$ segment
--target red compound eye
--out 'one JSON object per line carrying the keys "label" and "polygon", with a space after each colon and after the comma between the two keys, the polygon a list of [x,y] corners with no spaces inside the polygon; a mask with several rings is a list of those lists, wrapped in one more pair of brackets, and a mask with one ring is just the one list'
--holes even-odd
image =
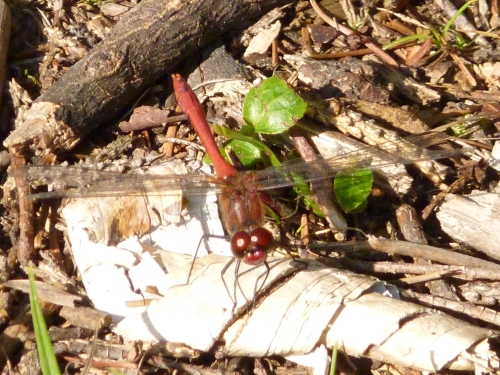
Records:
{"label": "red compound eye", "polygon": [[239,231],[234,234],[231,239],[230,244],[231,250],[235,258],[239,259],[243,258],[251,242],[251,237],[248,233],[243,231]]}
{"label": "red compound eye", "polygon": [[267,253],[265,250],[259,249],[252,249],[254,250],[247,251],[244,255],[243,260],[246,264],[253,265],[257,265],[261,264],[265,262],[267,258]]}
{"label": "red compound eye", "polygon": [[274,239],[272,235],[267,229],[260,227],[258,227],[252,231],[250,235],[252,244],[254,244],[260,249],[266,251],[270,248],[274,241]]}
{"label": "red compound eye", "polygon": [[242,259],[246,263],[252,265],[257,265],[265,262],[267,256],[267,252],[272,245],[274,241],[272,234],[266,229],[260,227],[255,229],[250,233],[243,231],[236,232],[232,237],[230,243],[233,256],[238,259]]}

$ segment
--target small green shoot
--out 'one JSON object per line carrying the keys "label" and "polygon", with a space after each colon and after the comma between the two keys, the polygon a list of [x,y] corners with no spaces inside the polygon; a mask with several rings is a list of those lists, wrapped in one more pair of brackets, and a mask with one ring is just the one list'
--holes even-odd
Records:
{"label": "small green shoot", "polygon": [[332,353],[330,369],[329,375],[335,375],[336,373],[336,369],[338,350],[338,342],[336,342],[333,348]]}
{"label": "small green shoot", "polygon": [[[261,160],[265,157],[262,152],[259,148],[248,142],[239,140],[238,139],[234,139],[225,144],[225,145],[220,151],[225,159],[228,160],[230,159],[228,153],[230,149],[234,154],[239,155],[238,161],[246,168],[257,168],[257,160]],[[210,158],[206,154],[203,160],[208,163]]]}
{"label": "small green shoot", "polygon": [[469,44],[465,39],[463,35],[459,32],[454,30],[450,31],[453,33],[455,41],[455,46],[460,50],[465,49]]}
{"label": "small green shoot", "polygon": [[29,291],[31,311],[35,335],[42,373],[45,375],[57,375],[61,374],[59,367],[48,332],[41,307],[39,302],[32,268],[30,267],[28,271],[29,279]]}
{"label": "small green shoot", "polygon": [[474,2],[479,1],[477,0],[471,0],[466,3],[460,8],[459,9],[448,22],[445,26],[441,35],[442,35],[443,39],[446,39],[447,33],[448,31],[455,22],[457,18],[469,8]]}
{"label": "small green shoot", "polygon": [[354,23],[352,26],[353,30],[357,32],[359,32],[360,31],[362,27],[364,27],[366,23],[365,19],[362,18],[358,15],[357,15]]}
{"label": "small green shoot", "polygon": [[95,8],[99,7],[102,0],[81,0],[77,2],[77,6],[82,7],[89,9]]}
{"label": "small green shoot", "polygon": [[428,35],[418,34],[414,34],[416,35],[411,35],[394,40],[394,41],[387,44],[382,47],[383,50],[388,50],[396,48],[397,46],[405,44],[411,42],[415,40],[426,40],[430,37]]}
{"label": "small green shoot", "polygon": [[463,137],[468,134],[468,130],[466,126],[461,124],[459,125],[457,125],[451,128],[450,129],[451,133],[456,137]]}
{"label": "small green shoot", "polygon": [[[462,34],[458,32],[451,29],[457,18],[470,7],[472,3],[473,3],[479,0],[470,0],[461,7],[446,24],[441,33],[435,29],[432,28],[428,30],[434,35],[433,43],[438,49],[447,44],[446,39],[449,31],[451,31],[454,37],[453,39],[455,48],[459,49],[463,49],[469,45],[465,40]],[[415,40],[427,40],[430,35],[420,34],[408,36],[396,40],[383,46],[383,50],[392,49],[399,45],[404,44],[410,41]]]}
{"label": "small green shoot", "polygon": [[38,81],[35,76],[31,75],[28,70],[29,69],[25,69],[23,73],[24,73],[24,75],[27,79],[27,80],[31,82],[34,86],[41,87],[41,85]]}

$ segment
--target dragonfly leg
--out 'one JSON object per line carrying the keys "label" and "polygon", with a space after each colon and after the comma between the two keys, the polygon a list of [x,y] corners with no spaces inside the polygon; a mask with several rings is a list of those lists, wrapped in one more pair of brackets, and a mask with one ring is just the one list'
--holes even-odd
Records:
{"label": "dragonfly leg", "polygon": [[195,253],[193,257],[193,260],[190,267],[186,283],[186,285],[189,284],[189,283],[194,266],[195,261],[197,258],[198,253],[202,242],[204,240],[205,236],[202,236],[199,241],[197,246],[196,249]]}
{"label": "dragonfly leg", "polygon": [[293,261],[302,265],[303,267],[302,266],[301,270],[304,270],[308,268],[309,264],[303,260],[291,254],[288,255],[291,255]]}
{"label": "dragonfly leg", "polygon": [[[265,284],[270,273],[270,269],[269,265],[267,261],[266,262],[265,260],[264,265],[266,269],[264,273],[260,274],[257,278],[254,286],[253,299],[253,307],[255,307],[256,303],[257,294],[261,291]],[[264,278],[262,282],[258,288],[259,281],[264,275]]]}
{"label": "dragonfly leg", "polygon": [[[201,246],[202,242],[208,238],[227,239],[227,236],[223,236],[210,234],[204,234],[200,239],[196,248],[195,254],[193,256],[193,260],[190,267],[186,283],[186,285],[189,284],[193,270],[196,259],[197,259],[199,250]],[[223,271],[224,273],[227,268],[232,263],[229,263],[229,264],[225,266]]]}
{"label": "dragonfly leg", "polygon": [[[253,302],[253,307],[255,307],[257,296],[257,294],[261,291],[265,284],[270,273],[270,267],[267,261],[264,263],[265,271],[258,276],[255,281],[252,300]],[[261,266],[262,265],[257,265],[249,269],[240,273],[238,268],[235,271],[235,282],[233,292],[236,300],[236,289],[238,288],[248,304],[249,300],[244,293],[239,280],[242,276],[252,271]],[[259,281],[263,278],[262,282]],[[239,268],[239,265],[236,266]]]}
{"label": "dragonfly leg", "polygon": [[[224,276],[226,272],[231,265],[235,260],[233,256],[226,264],[221,271],[221,277],[225,288],[228,295],[233,303],[233,310],[235,306],[236,308],[236,285],[234,289],[234,294],[233,294],[230,291],[227,284]],[[235,273],[236,272],[238,272],[239,268],[240,260],[237,260],[236,269]],[[235,282],[236,284],[236,279]],[[233,296],[233,295],[234,295],[234,299]]]}
{"label": "dragonfly leg", "polygon": [[287,254],[291,257],[294,262],[299,263],[304,266],[303,267],[302,269],[307,269],[308,267],[308,263],[302,260],[291,252],[285,245],[284,249]]}
{"label": "dragonfly leg", "polygon": [[242,274],[239,273],[239,269],[241,262],[241,260],[237,260],[236,266],[235,269],[235,280],[233,288],[234,302],[235,306],[232,308],[236,307],[237,297],[237,287],[245,300],[246,304],[248,304],[248,300],[243,290],[239,281],[239,278]]}
{"label": "dragonfly leg", "polygon": [[[241,259],[231,258],[221,271],[221,275],[224,286],[230,298],[233,303],[233,311],[237,305],[237,291],[239,290],[248,305],[249,301],[244,292],[238,279],[243,275],[254,269],[254,267],[249,270],[239,273],[240,269]],[[230,291],[225,279],[224,275],[230,266],[236,259],[235,272],[234,271],[235,279],[233,286],[233,290]],[[269,272],[266,271],[266,279]],[[256,284],[256,286],[258,282],[258,278]]]}

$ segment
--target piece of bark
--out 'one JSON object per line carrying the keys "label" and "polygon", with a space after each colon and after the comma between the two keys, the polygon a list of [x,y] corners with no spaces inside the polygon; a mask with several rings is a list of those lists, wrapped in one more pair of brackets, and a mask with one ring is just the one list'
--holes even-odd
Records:
{"label": "piece of bark", "polygon": [[172,116],[166,111],[161,109],[148,106],[142,106],[134,109],[129,121],[120,122],[119,127],[121,131],[125,132],[138,131],[150,128],[162,126],[162,124],[173,123],[186,120],[188,118],[184,115],[176,116]]}
{"label": "piece of bark", "polygon": [[453,300],[439,296],[419,293],[410,289],[404,292],[405,300],[424,305],[429,307],[466,315],[472,318],[482,320],[482,321],[493,325],[500,326],[500,314],[493,309],[486,308],[483,306],[477,306],[469,302],[465,302],[458,300]]}
{"label": "piece of bark", "polygon": [[398,223],[400,229],[406,241],[427,245],[428,243],[421,225],[419,219],[418,215],[415,209],[411,206],[407,204],[402,204],[396,211],[396,216]]}
{"label": "piece of bark", "polygon": [[361,261],[357,260],[354,261],[343,258],[339,261],[341,266],[359,273],[364,273],[369,272],[376,273],[399,274],[403,273],[408,274],[422,275],[432,273],[450,274],[453,278],[461,280],[474,280],[478,279],[493,280],[500,280],[500,269],[497,271],[485,269],[478,267],[474,267],[454,266],[434,264],[430,265],[424,265],[408,263],[378,262]]}
{"label": "piece of bark", "polygon": [[[494,336],[491,330],[475,327],[460,320],[379,294],[387,290],[380,281],[343,270],[326,267],[314,261],[270,260],[271,272],[265,283],[264,291],[260,291],[255,304],[252,300],[245,301],[238,292],[238,305],[235,309],[221,278],[221,271],[227,262],[227,258],[210,255],[208,265],[200,270],[189,284],[185,284],[169,289],[163,297],[153,302],[145,312],[139,312],[124,319],[114,328],[116,333],[133,340],[178,342],[203,351],[212,350],[221,337],[224,344],[223,351],[229,356],[259,356],[305,354],[322,344],[331,349],[337,342],[339,348],[350,355],[366,356],[425,371],[435,371],[449,367],[454,362],[461,362],[456,356],[467,356],[467,350],[473,350],[473,344]],[[264,272],[261,267],[239,276],[239,282],[247,296],[254,292],[256,277]],[[234,281],[232,267],[224,276],[228,285],[232,286]],[[309,267],[301,272],[293,271],[294,267],[302,266],[306,263]],[[268,289],[268,283],[274,284],[281,283],[277,288]],[[247,310],[252,303],[255,307]]]}
{"label": "piece of bark", "polygon": [[[21,266],[26,267],[28,264],[34,249],[34,241],[35,233],[33,225],[34,219],[34,201],[28,197],[31,193],[30,187],[25,179],[16,177],[14,178],[18,193],[19,207],[19,236],[16,243],[17,249],[17,259]],[[23,158],[15,155],[11,155],[11,166],[15,168],[24,164]]]}
{"label": "piece of bark", "polygon": [[64,76],[35,101],[23,124],[5,140],[4,145],[17,154],[33,153],[37,155],[67,151],[77,144],[83,136],[102,124],[113,120],[151,83],[170,72],[183,60],[221,35],[245,26],[275,7],[287,4],[290,0],[252,1],[239,0],[230,2],[214,0],[203,1],[193,0],[148,0],[140,3],[119,22],[108,37],[68,71]]}
{"label": "piece of bark", "polygon": [[[36,287],[38,296],[40,299],[58,306],[69,306],[73,307],[77,303],[82,301],[82,297],[77,295],[73,295],[61,289],[49,284],[39,281],[35,281],[35,287]],[[25,293],[29,293],[29,280],[10,280],[2,284],[3,287],[11,288],[23,291]]]}
{"label": "piece of bark", "polygon": [[90,329],[99,329],[107,327],[112,323],[111,315],[101,311],[92,308],[84,307],[77,307],[77,308],[65,306],[61,309],[60,314],[66,321],[70,323],[74,326],[79,327]]}
{"label": "piece of bark", "polygon": [[397,69],[386,64],[381,63],[379,59],[375,56],[366,56],[365,63],[369,64],[377,71],[379,79],[389,82],[394,86],[394,92],[403,100],[407,103],[415,103],[419,105],[425,105],[439,101],[441,97],[440,93],[436,90],[430,88],[420,83],[408,75],[403,73],[402,69]]}
{"label": "piece of bark", "polygon": [[92,361],[101,363],[106,361],[110,368],[114,360],[119,362],[122,368],[131,367],[135,368],[138,366],[133,364],[139,361],[143,354],[142,348],[140,343],[116,343],[98,339],[94,340],[82,339],[66,339],[53,342],[54,353],[58,356],[64,357],[68,361],[84,362],[93,353]]}
{"label": "piece of bark", "polygon": [[[377,71],[376,67],[363,61],[355,59],[349,59],[337,61],[316,61],[312,59],[298,55],[284,55],[283,59],[298,71],[298,78],[324,97],[338,96],[340,91],[346,99],[358,99],[373,102],[385,103],[389,101],[390,93],[385,84],[380,84],[376,83]],[[362,70],[363,74],[359,73]]]}
{"label": "piece of bark", "polygon": [[411,109],[399,107],[395,107],[367,101],[354,99],[355,100],[348,100],[349,106],[353,109],[371,118],[375,118],[380,122],[381,120],[386,122],[395,128],[400,129],[412,134],[418,134],[430,131],[429,126],[423,121]]}
{"label": "piece of bark", "polygon": [[442,229],[451,237],[468,245],[479,251],[484,253],[495,259],[500,260],[500,251],[498,244],[500,241],[500,222],[498,218],[500,215],[500,195],[491,193],[478,193],[467,196],[460,196],[452,194],[448,194],[436,214],[441,224]]}
{"label": "piece of bark", "polygon": [[487,282],[478,280],[473,282],[467,283],[459,286],[460,295],[466,300],[475,304],[487,306],[496,306],[500,305],[500,282]]}

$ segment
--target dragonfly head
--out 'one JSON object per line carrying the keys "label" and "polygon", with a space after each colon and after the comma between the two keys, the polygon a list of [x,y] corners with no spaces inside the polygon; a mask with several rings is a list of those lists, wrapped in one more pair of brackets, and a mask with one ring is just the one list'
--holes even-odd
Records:
{"label": "dragonfly head", "polygon": [[250,265],[258,265],[264,263],[266,260],[268,251],[272,248],[274,241],[272,234],[267,229],[259,227],[252,230],[251,232],[241,231],[236,232],[232,237],[230,243],[232,252],[234,257]]}

